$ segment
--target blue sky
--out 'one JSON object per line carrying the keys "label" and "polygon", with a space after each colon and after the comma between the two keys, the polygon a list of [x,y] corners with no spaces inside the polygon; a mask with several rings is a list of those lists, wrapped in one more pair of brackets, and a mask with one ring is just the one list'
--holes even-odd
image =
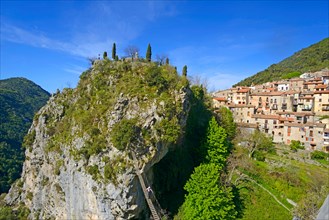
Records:
{"label": "blue sky", "polygon": [[328,0],[322,1],[234,1],[126,1],[70,1],[66,0],[56,1],[27,1],[1,0],[1,39],[0,78],[5,79],[11,77],[25,77],[35,82],[50,92],[67,87],[75,87],[79,79],[80,74],[89,67],[87,57],[96,57],[106,51],[111,52],[113,41],[117,46],[117,52],[118,56],[124,56],[124,49],[129,45],[136,45],[140,50],[140,55],[144,56],[148,43],[152,46],[153,59],[158,55],[167,55],[172,65],[176,66],[180,72],[184,65],[188,65],[188,75],[207,79],[210,91],[228,88],[235,83],[266,68],[270,65],[278,62],[299,50],[328,37]]}

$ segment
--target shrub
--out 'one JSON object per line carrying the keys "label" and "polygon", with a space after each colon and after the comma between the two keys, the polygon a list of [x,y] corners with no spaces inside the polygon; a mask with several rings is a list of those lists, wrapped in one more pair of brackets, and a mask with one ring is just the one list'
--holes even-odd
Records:
{"label": "shrub", "polygon": [[256,160],[261,161],[265,161],[265,153],[261,151],[255,151],[253,154],[253,156]]}
{"label": "shrub", "polygon": [[180,126],[179,126],[177,118],[172,118],[174,119],[169,120],[165,118],[155,125],[155,129],[160,133],[161,139],[163,141],[171,143],[176,143],[180,133]]}
{"label": "shrub", "polygon": [[299,148],[300,149],[305,149],[305,148],[301,143],[300,141],[292,140],[290,146],[290,148],[293,152],[297,152]]}
{"label": "shrub", "polygon": [[158,88],[159,93],[160,93],[165,90],[169,87],[168,83],[164,77],[163,77],[161,72],[161,68],[156,66],[151,66],[153,67],[148,68],[145,73],[145,81],[148,86],[154,86]]}
{"label": "shrub", "polygon": [[311,153],[311,159],[319,160],[323,160],[328,158],[329,157],[329,153],[327,153],[320,151],[315,151]]}
{"label": "shrub", "polygon": [[137,134],[138,128],[136,125],[137,120],[135,119],[122,119],[122,120],[115,124],[113,127],[111,134],[111,140],[114,146],[115,147],[119,150],[125,150],[128,145],[133,143],[137,138]]}
{"label": "shrub", "polygon": [[54,171],[55,175],[59,175],[60,173],[60,169],[62,165],[63,167],[64,161],[62,159],[60,161],[59,159],[56,163]]}
{"label": "shrub", "polygon": [[25,149],[27,148],[31,149],[32,146],[34,142],[36,136],[36,132],[37,131],[33,130],[27,134],[24,138],[23,144],[22,145]]}
{"label": "shrub", "polygon": [[87,173],[91,175],[93,179],[94,180],[96,181],[100,175],[99,170],[97,165],[92,165],[94,166],[89,166],[86,168],[87,172]]}

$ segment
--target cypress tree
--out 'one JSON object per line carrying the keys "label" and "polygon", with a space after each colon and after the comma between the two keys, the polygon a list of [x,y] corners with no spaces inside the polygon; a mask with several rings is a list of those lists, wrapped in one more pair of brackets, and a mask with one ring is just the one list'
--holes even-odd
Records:
{"label": "cypress tree", "polygon": [[186,64],[183,68],[182,75],[186,77],[187,75],[187,68]]}
{"label": "cypress tree", "polygon": [[107,53],[106,50],[103,54],[103,59],[107,59]]}
{"label": "cypress tree", "polygon": [[112,59],[115,60],[116,58],[116,45],[117,44],[113,43],[112,52]]}
{"label": "cypress tree", "polygon": [[169,65],[169,58],[166,58],[166,65]]}
{"label": "cypress tree", "polygon": [[146,55],[146,59],[149,63],[151,60],[152,53],[151,50],[151,46],[152,45],[148,44]]}

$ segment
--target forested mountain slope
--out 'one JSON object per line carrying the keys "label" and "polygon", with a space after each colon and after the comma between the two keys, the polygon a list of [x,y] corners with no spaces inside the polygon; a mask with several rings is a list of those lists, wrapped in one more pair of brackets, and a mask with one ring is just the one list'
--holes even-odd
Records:
{"label": "forested mountain slope", "polygon": [[267,82],[288,78],[297,76],[305,72],[311,72],[320,70],[325,68],[329,68],[329,38],[325,38],[325,39],[319,42],[301,50],[297,52],[293,55],[276,64],[274,64],[262,71],[241,81],[233,86],[249,86],[252,84],[261,84]]}
{"label": "forested mountain slope", "polygon": [[49,98],[50,94],[31,81],[24,78],[9,78],[11,79],[0,80],[0,138],[0,193],[6,192],[9,188],[11,183],[19,177],[24,159],[24,151],[21,146],[22,144],[23,138],[27,133],[33,119],[34,114],[46,103]]}

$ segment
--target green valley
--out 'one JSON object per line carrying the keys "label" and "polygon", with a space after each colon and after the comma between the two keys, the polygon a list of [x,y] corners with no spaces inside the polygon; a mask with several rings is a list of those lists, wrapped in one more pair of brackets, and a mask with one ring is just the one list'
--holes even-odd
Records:
{"label": "green valley", "polygon": [[22,146],[23,139],[31,125],[34,115],[47,101],[50,95],[49,93],[31,81],[24,78],[9,78],[11,79],[0,80],[0,118],[1,122],[0,127],[0,185],[0,193],[6,192],[9,190],[10,186],[16,179],[20,177],[23,162],[25,158]]}

